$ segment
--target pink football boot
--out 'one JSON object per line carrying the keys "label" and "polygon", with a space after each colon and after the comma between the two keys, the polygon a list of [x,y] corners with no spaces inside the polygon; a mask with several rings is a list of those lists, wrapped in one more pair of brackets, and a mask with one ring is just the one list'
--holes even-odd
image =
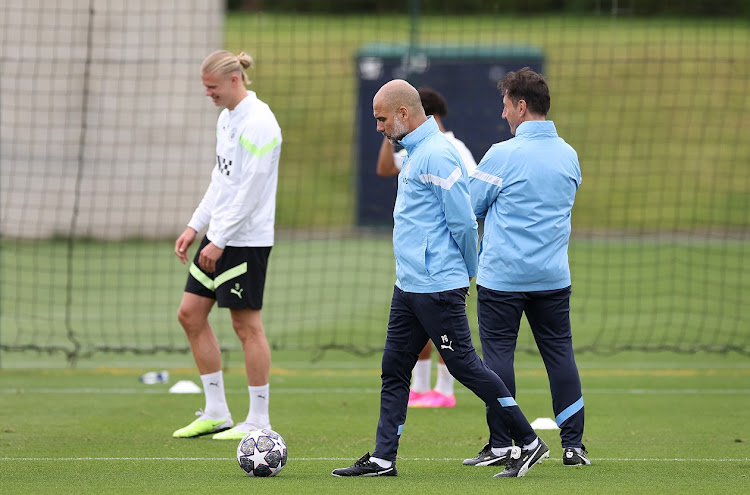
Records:
{"label": "pink football boot", "polygon": [[450,408],[455,407],[456,403],[455,394],[445,395],[435,390],[431,390],[423,395],[417,400],[413,402],[409,401],[409,406],[417,408]]}
{"label": "pink football boot", "polygon": [[408,407],[414,407],[414,403],[418,401],[424,396],[429,393],[429,391],[425,393],[420,393],[413,391],[415,390],[410,389],[408,405]]}

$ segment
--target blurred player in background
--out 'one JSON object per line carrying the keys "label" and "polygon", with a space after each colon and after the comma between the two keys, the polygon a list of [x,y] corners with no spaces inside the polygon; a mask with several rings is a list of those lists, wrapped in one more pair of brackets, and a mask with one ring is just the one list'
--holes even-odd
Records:
{"label": "blurred player in background", "polygon": [[[584,428],[584,407],[579,374],[574,356],[569,313],[570,309],[571,279],[567,255],[571,226],[571,212],[581,180],[580,167],[576,151],[558,136],[554,122],[545,120],[551,104],[549,89],[543,77],[527,67],[516,72],[509,72],[499,84],[504,106],[502,117],[507,121],[514,138],[492,146],[470,178],[470,193],[474,211],[478,217],[486,217],[477,279],[479,331],[485,362],[506,384],[515,398],[514,355],[521,317],[525,313],[548,374],[556,423],[560,428],[564,465],[590,465],[582,439]],[[498,465],[506,462],[511,450],[511,436],[507,427],[487,412],[491,440],[476,457],[463,461],[468,465]]]}
{"label": "blurred player in background", "polygon": [[[426,116],[433,116],[440,130],[454,146],[459,153],[469,174],[476,168],[477,164],[471,152],[465,144],[454,135],[452,131],[446,131],[443,124],[442,119],[446,117],[448,113],[446,100],[438,91],[426,86],[418,87],[419,94]],[[384,137],[379,153],[376,172],[380,177],[390,177],[396,175],[400,172],[404,160],[407,155],[405,148],[395,153],[394,146],[388,139]]]}
{"label": "blurred player in background", "polygon": [[[420,354],[413,371],[412,382],[409,397],[409,406],[422,408],[443,407],[454,407],[456,403],[454,392],[454,380],[440,355],[437,367],[437,379],[434,389],[430,388],[431,360],[433,344],[428,342]],[[418,91],[426,116],[432,115],[439,129],[453,145],[459,153],[469,174],[476,168],[475,159],[465,144],[454,136],[453,132],[445,130],[441,119],[448,115],[445,98],[437,91],[427,86],[421,86]],[[376,172],[380,177],[390,177],[398,174],[407,155],[405,148],[395,153],[394,145],[384,137],[379,153]]]}
{"label": "blurred player in background", "polygon": [[[201,74],[206,96],[210,97],[216,106],[225,107],[219,116],[216,131],[216,161],[207,191],[184,231],[175,243],[175,254],[184,265],[188,260],[187,251],[199,231],[208,225],[208,230],[193,260],[177,317],[186,333],[203,385],[206,407],[197,413],[198,419],[173,433],[173,437],[193,437],[214,433],[213,439],[242,439],[251,429],[270,428],[269,399],[270,350],[262,324],[261,313],[267,264],[274,241],[274,221],[279,159],[282,139],[279,126],[270,108],[245,86],[250,83],[245,72],[254,62],[245,52],[236,55],[222,50],[210,54],[202,63]],[[230,310],[233,328],[242,345],[250,399],[249,412],[245,420],[235,426],[226,401],[219,344],[207,318],[215,303]]]}
{"label": "blurred player in background", "polygon": [[430,339],[434,342],[453,376],[484,401],[494,415],[513,432],[512,437],[523,448],[515,447],[514,454],[498,477],[521,477],[549,451],[543,440],[537,436],[501,379],[482,362],[474,349],[465,307],[470,278],[477,274],[477,225],[468,192],[468,174],[456,149],[440,131],[433,117],[426,117],[417,90],[404,80],[393,80],[382,86],[373,99],[373,114],[377,122],[377,130],[394,143],[398,142],[407,149],[408,155],[398,179],[398,191],[394,209],[393,247],[396,260],[396,278],[381,366],[380,412],[373,455],[365,454],[351,466],[332,470],[333,476],[396,476],[396,455],[407,414],[411,373],[421,351]]}

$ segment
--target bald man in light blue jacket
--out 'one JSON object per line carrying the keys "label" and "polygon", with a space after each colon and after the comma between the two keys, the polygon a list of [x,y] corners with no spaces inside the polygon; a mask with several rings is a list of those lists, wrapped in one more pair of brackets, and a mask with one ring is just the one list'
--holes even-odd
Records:
{"label": "bald man in light blue jacket", "polygon": [[501,379],[480,360],[473,346],[465,306],[470,279],[477,274],[477,225],[468,194],[468,174],[456,149],[440,131],[434,119],[426,116],[416,89],[404,80],[394,80],[384,85],[373,98],[373,112],[377,122],[377,130],[394,143],[398,142],[408,151],[408,157],[398,177],[398,191],[395,205],[393,238],[397,277],[392,300],[386,340],[382,360],[380,416],[376,433],[376,445],[372,456],[368,453],[349,467],[333,470],[333,476],[395,476],[398,444],[406,419],[411,373],[420,352],[429,339],[434,342],[451,374],[484,401],[492,415],[508,427],[519,448],[498,477],[521,477],[548,452],[548,447],[536,434]]}

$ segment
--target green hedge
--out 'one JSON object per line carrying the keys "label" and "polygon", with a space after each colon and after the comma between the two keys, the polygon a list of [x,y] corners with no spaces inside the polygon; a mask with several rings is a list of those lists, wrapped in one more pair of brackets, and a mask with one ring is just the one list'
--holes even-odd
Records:
{"label": "green hedge", "polygon": [[227,0],[227,8],[231,11],[251,11],[312,13],[331,14],[370,13],[404,13],[413,7],[417,7],[420,13],[429,15],[442,14],[467,14],[500,13],[516,14],[553,13],[595,14],[610,15],[612,11],[612,4],[617,3],[619,15],[676,15],[699,16],[725,16],[750,15],[750,0],[558,0],[464,0],[460,2],[443,0]]}

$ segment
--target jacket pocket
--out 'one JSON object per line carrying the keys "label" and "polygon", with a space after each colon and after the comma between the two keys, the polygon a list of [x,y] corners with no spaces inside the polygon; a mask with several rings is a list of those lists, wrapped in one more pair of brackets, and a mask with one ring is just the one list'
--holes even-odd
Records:
{"label": "jacket pocket", "polygon": [[422,242],[422,247],[421,252],[422,262],[426,275],[430,278],[432,278],[433,271],[431,269],[430,264],[432,260],[432,256],[430,256],[429,246],[429,238],[425,237]]}

